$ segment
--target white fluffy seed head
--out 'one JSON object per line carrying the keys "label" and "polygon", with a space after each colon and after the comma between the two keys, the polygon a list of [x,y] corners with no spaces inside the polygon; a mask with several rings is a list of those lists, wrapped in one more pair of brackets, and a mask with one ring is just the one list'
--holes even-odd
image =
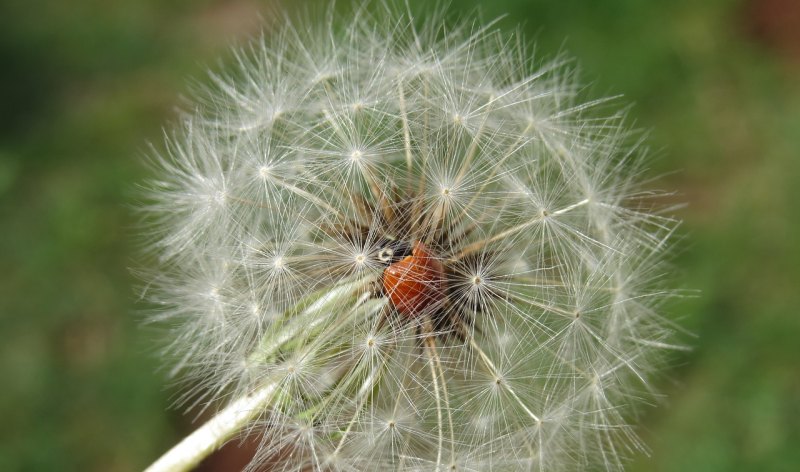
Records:
{"label": "white fluffy seed head", "polygon": [[[276,383],[279,391],[249,429],[263,435],[252,468],[268,462],[277,470],[539,470],[620,469],[625,457],[642,446],[629,426],[640,399],[650,397],[649,379],[673,331],[659,310],[669,293],[661,285],[662,263],[675,222],[646,208],[637,180],[643,151],[624,127],[622,115],[598,116],[600,101],[580,102],[572,74],[561,61],[535,62],[523,44],[491,29],[462,24],[447,29],[438,15],[423,22],[386,6],[374,17],[361,10],[346,18],[286,24],[236,54],[232,70],[213,75],[214,86],[201,93],[197,110],[185,116],[158,159],[146,213],[151,224],[152,248],[162,261],[149,293],[162,309],[155,316],[173,331],[168,352],[177,358],[174,373],[192,385],[185,399],[224,401]],[[434,299],[410,315],[395,307],[382,274],[389,265],[409,256],[415,243],[423,242],[442,267]]]}

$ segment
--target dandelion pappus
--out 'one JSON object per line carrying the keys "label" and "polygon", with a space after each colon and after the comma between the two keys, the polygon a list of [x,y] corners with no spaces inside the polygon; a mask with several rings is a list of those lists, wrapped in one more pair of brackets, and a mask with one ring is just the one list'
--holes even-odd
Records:
{"label": "dandelion pappus", "polygon": [[426,471],[623,469],[623,453],[644,449],[628,424],[628,405],[650,390],[648,380],[659,365],[657,351],[676,347],[670,341],[677,325],[661,311],[671,291],[661,281],[669,269],[661,261],[678,223],[639,180],[645,169],[643,141],[627,128],[623,112],[606,113],[606,100],[585,100],[574,70],[561,56],[543,60],[533,56],[525,41],[471,21],[447,25],[443,12],[416,18],[404,2],[380,0],[338,19],[331,9],[320,24],[281,22],[255,43],[234,53],[232,70],[215,71],[192,111],[185,113],[153,159],[157,173],[148,185],[144,224],[155,267],[147,273],[147,296],[157,311],[151,318],[170,332],[165,357],[174,358],[174,371],[187,385],[183,403],[221,409],[216,416],[159,460],[149,472],[186,471],[239,432],[259,439],[258,451],[246,470],[321,471],[347,470]]}

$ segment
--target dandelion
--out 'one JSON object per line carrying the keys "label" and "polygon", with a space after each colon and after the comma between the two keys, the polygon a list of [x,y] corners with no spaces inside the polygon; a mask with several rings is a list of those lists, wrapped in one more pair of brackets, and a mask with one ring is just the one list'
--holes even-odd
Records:
{"label": "dandelion", "polygon": [[145,214],[159,270],[149,276],[148,295],[159,307],[153,318],[172,331],[165,354],[174,360],[173,374],[188,386],[180,401],[188,407],[218,408],[214,417],[148,468],[149,472],[188,470],[228,440],[257,436],[259,450],[248,468],[288,471],[483,471],[621,469],[627,456],[644,449],[631,426],[640,403],[653,396],[650,380],[675,330],[659,309],[671,292],[662,286],[663,262],[676,222],[646,203],[651,195],[638,185],[644,149],[626,127],[623,113],[603,114],[606,100],[583,102],[572,72],[563,60],[535,61],[523,41],[494,30],[462,23],[446,29],[439,14],[424,21],[381,3],[373,16],[363,7],[344,19],[330,14],[320,23],[290,22],[234,54],[233,70],[212,75],[214,84],[200,94],[195,111],[185,114],[157,159]]}

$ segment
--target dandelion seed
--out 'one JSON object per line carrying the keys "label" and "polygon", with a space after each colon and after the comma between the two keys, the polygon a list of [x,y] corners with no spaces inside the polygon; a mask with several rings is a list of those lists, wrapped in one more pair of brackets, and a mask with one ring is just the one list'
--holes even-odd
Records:
{"label": "dandelion seed", "polygon": [[201,94],[196,110],[185,116],[158,159],[146,211],[161,269],[152,276],[150,295],[161,309],[153,317],[173,331],[166,354],[176,359],[173,372],[189,386],[181,402],[218,408],[217,416],[157,461],[149,472],[188,470],[222,444],[242,433],[262,438],[249,469],[312,470],[482,471],[622,469],[626,456],[643,448],[632,427],[639,400],[648,396],[661,351],[675,348],[672,325],[660,311],[670,293],[661,279],[664,257],[677,222],[643,205],[637,178],[645,151],[620,114],[601,117],[603,100],[583,102],[573,74],[561,60],[535,62],[526,47],[491,28],[458,24],[447,29],[440,14],[423,21],[381,2],[374,17],[363,7],[347,18],[328,14],[321,23],[290,22],[235,55],[234,71],[213,75],[213,86]]}

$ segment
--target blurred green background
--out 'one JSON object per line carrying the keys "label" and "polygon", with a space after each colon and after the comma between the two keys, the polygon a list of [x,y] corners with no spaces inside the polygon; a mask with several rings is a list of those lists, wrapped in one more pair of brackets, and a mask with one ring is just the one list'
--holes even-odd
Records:
{"label": "blurred green background", "polygon": [[[0,429],[0,471],[133,471],[140,470],[192,428],[191,417],[168,407],[175,393],[159,369],[152,332],[142,328],[130,267],[137,266],[135,185],[147,175],[142,160],[148,141],[159,143],[161,127],[174,117],[192,78],[203,82],[205,69],[225,55],[230,44],[258,34],[262,18],[272,18],[275,4],[256,1],[113,1],[4,0],[0,5]],[[521,22],[544,55],[565,51],[576,59],[594,95],[623,94],[637,125],[651,132],[650,144],[657,151],[650,170],[661,188],[677,190],[685,203],[683,236],[676,259],[676,283],[699,292],[669,307],[697,337],[684,339],[695,348],[675,357],[659,388],[668,395],[664,405],[648,410],[640,431],[652,449],[650,457],[636,457],[632,471],[800,471],[800,138],[800,0],[549,1],[495,0],[481,6],[486,18],[506,14],[500,25],[509,29]],[[478,0],[452,1],[452,12],[470,12]]]}

